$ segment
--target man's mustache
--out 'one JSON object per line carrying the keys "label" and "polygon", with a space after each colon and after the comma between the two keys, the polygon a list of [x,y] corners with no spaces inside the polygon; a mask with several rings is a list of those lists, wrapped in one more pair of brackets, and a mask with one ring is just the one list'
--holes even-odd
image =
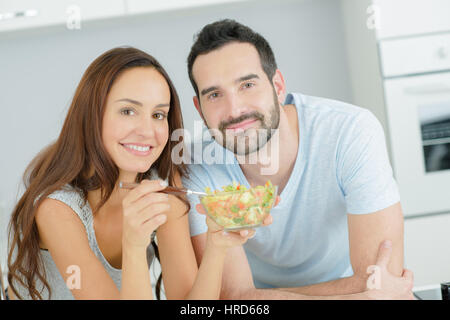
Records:
{"label": "man's mustache", "polygon": [[221,122],[219,125],[219,129],[222,131],[223,131],[229,126],[236,124],[238,124],[248,119],[256,119],[261,121],[262,123],[264,120],[264,116],[258,112],[251,112],[253,113],[246,114],[238,117],[229,121],[225,122]]}

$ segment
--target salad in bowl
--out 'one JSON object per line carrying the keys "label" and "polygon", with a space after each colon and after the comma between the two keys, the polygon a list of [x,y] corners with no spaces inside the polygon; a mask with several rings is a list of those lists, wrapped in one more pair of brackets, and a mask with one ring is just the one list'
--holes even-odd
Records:
{"label": "salad in bowl", "polygon": [[261,226],[264,220],[270,212],[275,202],[277,194],[277,186],[273,186],[269,179],[264,186],[257,186],[250,189],[240,183],[234,182],[232,184],[222,187],[222,190],[216,190],[212,191],[209,187],[205,188],[207,195],[199,196],[202,205],[210,218],[226,230],[235,230],[253,228]]}

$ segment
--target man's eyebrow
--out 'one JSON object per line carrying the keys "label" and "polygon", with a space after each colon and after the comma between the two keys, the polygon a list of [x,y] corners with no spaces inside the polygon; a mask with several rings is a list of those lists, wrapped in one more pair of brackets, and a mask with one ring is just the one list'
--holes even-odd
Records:
{"label": "man's eyebrow", "polygon": [[[252,79],[259,79],[259,76],[255,74],[248,74],[248,75],[240,77],[233,82],[238,83],[245,81]],[[218,89],[218,87],[217,86],[213,86],[206,89],[204,89],[201,91],[201,95],[203,96],[210,92]]]}
{"label": "man's eyebrow", "polygon": [[259,79],[259,76],[255,74],[248,74],[248,75],[241,77],[236,80],[235,79],[235,83],[240,83],[238,82],[246,81],[252,79]]}
{"label": "man's eyebrow", "polygon": [[[136,100],[131,99],[127,98],[123,98],[123,99],[116,100],[115,102],[129,102],[131,103],[142,107],[143,105],[142,103]],[[162,103],[157,105],[153,108],[159,108],[170,107],[170,104],[166,103]]]}
{"label": "man's eyebrow", "polygon": [[201,95],[203,96],[207,94],[212,91],[217,90],[218,88],[217,86],[214,86],[210,87],[206,89],[204,89],[201,91]]}

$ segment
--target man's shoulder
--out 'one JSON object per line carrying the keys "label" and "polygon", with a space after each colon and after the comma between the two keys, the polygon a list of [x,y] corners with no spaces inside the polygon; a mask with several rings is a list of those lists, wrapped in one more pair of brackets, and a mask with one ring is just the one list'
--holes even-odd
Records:
{"label": "man's shoulder", "polygon": [[289,93],[286,99],[286,103],[292,104],[296,105],[297,108],[302,109],[308,112],[327,114],[341,114],[348,117],[356,117],[362,114],[370,112],[369,110],[355,105],[350,103],[334,99],[309,95],[298,93]]}
{"label": "man's shoulder", "polygon": [[328,133],[335,130],[334,134],[351,135],[353,131],[370,131],[375,128],[378,130],[381,125],[380,122],[370,110],[342,101],[326,98],[306,95],[298,93],[291,93],[289,97],[286,101],[295,105],[300,113],[300,118],[303,118],[304,124],[309,130],[315,131],[321,128],[325,128]]}

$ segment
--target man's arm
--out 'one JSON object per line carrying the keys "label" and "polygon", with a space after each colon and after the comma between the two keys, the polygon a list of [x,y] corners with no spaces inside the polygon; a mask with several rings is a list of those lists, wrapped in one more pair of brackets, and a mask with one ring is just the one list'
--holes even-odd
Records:
{"label": "man's arm", "polygon": [[383,240],[388,239],[392,240],[392,255],[388,267],[388,271],[395,276],[401,276],[403,271],[403,216],[400,202],[382,210],[369,214],[356,215],[354,214],[348,214],[348,224],[350,255],[351,262],[354,273],[354,276],[302,287],[286,288],[278,288],[281,290],[309,295],[333,295],[348,294],[362,292],[366,287],[366,283],[369,276],[367,272],[368,266],[375,264],[379,245]]}
{"label": "man's arm", "polygon": [[[221,299],[230,299],[234,300],[243,299],[258,299],[309,300],[334,300],[338,299],[343,300],[380,299],[414,299],[412,294],[413,282],[413,273],[409,270],[403,270],[401,277],[393,275],[388,271],[388,267],[392,251],[392,247],[389,241],[383,241],[379,247],[375,265],[378,270],[377,275],[379,282],[379,288],[372,288],[359,293],[340,295],[329,295],[325,296],[313,295],[305,295],[297,293],[274,289],[258,289],[254,287],[251,272],[243,248],[239,247],[229,250],[224,268],[221,295]],[[192,237],[192,241],[198,262],[202,260],[202,254],[206,240],[206,234],[202,234]]]}
{"label": "man's arm", "polygon": [[[367,299],[368,297],[365,293],[361,293],[350,295],[336,296],[310,296],[297,293],[273,289],[258,289],[254,287],[251,271],[243,248],[241,246],[228,249],[225,261],[222,284],[222,288],[220,298],[222,299],[237,300],[241,299],[250,300],[301,300],[324,299]],[[200,263],[206,242],[206,234],[201,234],[196,236],[192,237],[192,241],[198,264]]]}

